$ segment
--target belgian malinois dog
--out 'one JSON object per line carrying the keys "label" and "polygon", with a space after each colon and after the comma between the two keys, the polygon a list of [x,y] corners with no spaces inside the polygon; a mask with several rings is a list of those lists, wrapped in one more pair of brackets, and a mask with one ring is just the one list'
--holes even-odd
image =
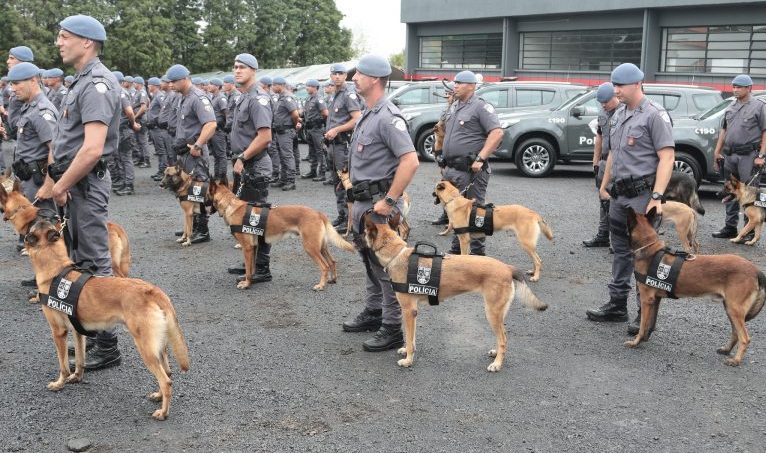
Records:
{"label": "belgian malinois dog", "polygon": [[[187,199],[188,195],[195,187],[195,182],[190,174],[186,173],[179,165],[174,166],[168,166],[165,170],[164,175],[160,183],[160,187],[173,191],[178,199],[184,215],[184,220],[183,233],[176,241],[183,246],[190,246],[193,226],[193,216],[202,212],[201,210],[206,209],[203,203],[194,202]],[[198,194],[208,202],[209,200],[209,191],[204,194]]]}
{"label": "belgian malinois dog", "polygon": [[[305,206],[285,205],[270,208],[266,225],[264,238],[266,243],[272,244],[288,236],[298,236],[302,239],[304,249],[321,270],[320,282],[313,287],[314,290],[323,290],[328,282],[334,284],[337,280],[336,262],[330,254],[328,248],[328,242],[346,251],[355,251],[354,246],[341,237],[324,214]],[[209,187],[213,205],[227,225],[242,225],[248,203],[237,198],[226,185],[212,181]],[[237,284],[237,288],[246,290],[251,284],[251,278],[254,272],[253,266],[258,244],[258,238],[255,234],[241,233],[233,233],[243,252],[245,265],[245,280]],[[262,208],[255,208],[258,214],[262,213]]]}
{"label": "belgian malinois dog", "polygon": [[[716,352],[728,356],[733,348],[738,345],[735,356],[727,358],[726,365],[736,366],[741,363],[750,342],[750,338],[745,323],[759,314],[766,300],[766,276],[751,262],[736,255],[697,255],[682,264],[673,292],[679,297],[697,297],[709,295],[723,300],[723,304],[732,328],[730,340]],[[652,226],[656,216],[656,211],[653,207],[646,216],[630,211],[627,219],[636,272],[647,275],[653,258],[658,251],[663,250],[665,246]],[[641,317],[639,334],[632,340],[624,344],[632,348],[647,340],[655,327],[659,305],[662,298],[668,295],[665,290],[638,283],[641,302]]]}
{"label": "belgian malinois dog", "polygon": [[[23,236],[27,234],[29,226],[34,222],[40,210],[35,206],[21,193],[18,180],[14,180],[13,189],[10,193],[5,190],[4,184],[0,184],[0,210],[4,213],[3,220],[11,222],[16,233]],[[127,234],[121,226],[113,222],[108,222],[107,225],[112,266],[114,275],[118,277],[128,277],[132,258]]]}
{"label": "belgian malinois dog", "polygon": [[664,194],[666,199],[682,203],[690,207],[701,215],[705,215],[705,210],[699,199],[698,192],[698,187],[694,177],[686,173],[678,171],[673,171]]}
{"label": "belgian malinois dog", "polygon": [[662,211],[663,215],[663,220],[669,220],[673,222],[679,239],[684,249],[688,253],[699,253],[699,243],[697,240],[698,222],[694,210],[687,205],[679,202],[671,201],[666,201],[663,205]]}
{"label": "belgian malinois dog", "polygon": [[[171,397],[171,383],[167,347],[171,346],[181,370],[189,370],[188,350],[171,301],[161,289],[142,280],[116,277],[94,277],[87,281],[80,294],[74,315],[86,330],[96,331],[109,329],[116,324],[123,324],[130,333],[145,364],[158,381],[159,390],[148,395],[149,399],[161,402],[161,407],[151,415],[158,420],[164,420],[168,415]],[[62,298],[59,288],[51,288],[52,281],[66,268],[73,265],[61,236],[62,225],[39,217],[30,226],[24,238],[35,273],[38,290],[43,294],[52,292]],[[66,383],[76,383],[81,381],[84,373],[85,349],[85,337],[74,330],[75,360],[75,372],[70,372],[66,340],[71,324],[67,314],[43,304],[43,312],[50,326],[57,353],[60,371],[57,379],[49,383],[47,389],[54,391],[61,390]],[[70,270],[65,278],[73,283],[82,274],[76,270]]]}
{"label": "belgian malinois dog", "polygon": [[[542,312],[548,307],[534,295],[524,280],[522,273],[513,267],[490,257],[463,255],[449,255],[443,259],[439,289],[440,299],[447,299],[461,294],[473,292],[483,295],[486,317],[497,338],[496,347],[489,351],[489,356],[495,358],[486,370],[496,372],[501,369],[507,346],[507,341],[504,320],[514,295],[518,296],[523,305]],[[369,216],[365,216],[365,243],[373,252],[390,277],[392,282],[405,283],[407,279],[408,265],[409,258],[414,249],[406,244],[388,224],[374,224]],[[415,335],[418,302],[426,302],[429,296],[397,292],[396,296],[401,306],[405,332],[405,346],[397,351],[406,357],[398,361],[398,366],[409,367],[413,364],[416,339]]]}
{"label": "belgian malinois dog", "polygon": [[[548,240],[553,240],[553,233],[541,215],[530,209],[520,205],[499,205],[494,207],[494,221],[493,226],[495,231],[513,230],[521,246],[533,261],[533,270],[527,272],[532,282],[539,281],[542,264],[542,260],[537,253],[536,248],[541,231]],[[457,187],[447,180],[443,180],[438,183],[432,195],[435,197],[435,204],[442,204],[449,219],[449,226],[439,235],[444,235],[453,229],[468,226],[474,200],[463,197]],[[484,233],[465,233],[457,235],[460,243],[461,254],[466,255],[470,253],[470,239],[476,237],[483,237]]]}
{"label": "belgian malinois dog", "polygon": [[724,183],[724,190],[725,196],[722,202],[727,202],[734,198],[739,202],[740,208],[745,214],[748,220],[743,228],[736,237],[729,239],[732,243],[743,243],[743,239],[747,234],[754,230],[754,236],[752,240],[744,242],[747,245],[754,245],[759,241],[764,222],[766,219],[766,208],[756,205],[755,203],[766,205],[761,198],[760,191],[756,188],[743,183],[734,176],[730,176],[729,180]]}

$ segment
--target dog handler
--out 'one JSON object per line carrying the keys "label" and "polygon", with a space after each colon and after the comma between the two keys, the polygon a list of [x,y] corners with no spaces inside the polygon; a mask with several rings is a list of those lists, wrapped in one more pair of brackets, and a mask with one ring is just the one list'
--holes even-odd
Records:
{"label": "dog handler", "polygon": [[349,332],[377,330],[374,336],[363,343],[363,349],[370,352],[377,352],[403,346],[403,337],[401,327],[401,310],[388,277],[372,251],[367,248],[364,242],[361,220],[363,215],[372,208],[371,219],[376,224],[386,223],[389,215],[401,208],[401,196],[412,179],[419,164],[417,155],[405,122],[398,108],[385,98],[385,86],[392,71],[387,59],[374,55],[366,55],[359,60],[356,73],[353,78],[359,93],[364,97],[367,108],[356,123],[351,141],[348,159],[354,200],[352,224],[354,241],[361,254],[366,270],[366,294],[364,310],[354,319],[343,323],[343,330]]}
{"label": "dog handler", "polygon": [[[648,99],[642,92],[643,71],[631,63],[624,63],[615,68],[610,77],[617,97],[622,103],[610,120],[610,141],[611,151],[607,159],[605,174],[600,189],[601,199],[610,199],[609,220],[613,252],[612,279],[609,285],[610,301],[599,308],[586,311],[588,319],[598,322],[623,322],[627,320],[627,299],[634,267],[627,226],[628,211],[632,209],[639,213],[644,213],[655,207],[661,215],[665,190],[671,175],[674,163],[674,143],[670,118],[664,108]],[[629,333],[636,334],[640,315],[629,328]]]}
{"label": "dog handler", "polygon": [[[69,213],[68,229],[71,241],[70,255],[76,266],[92,271],[99,276],[113,275],[107,228],[108,207],[111,185],[111,178],[105,162],[117,149],[120,112],[119,107],[120,87],[116,78],[100,61],[99,56],[106,38],[106,32],[102,24],[91,16],[75,15],[62,20],[56,43],[64,63],[73,66],[77,72],[62,105],[52,151],[49,157],[50,168],[45,183],[38,193],[38,198],[51,199],[59,206],[65,206]],[[121,359],[114,330],[98,333],[93,348],[88,352],[85,364],[87,371],[118,365]]]}

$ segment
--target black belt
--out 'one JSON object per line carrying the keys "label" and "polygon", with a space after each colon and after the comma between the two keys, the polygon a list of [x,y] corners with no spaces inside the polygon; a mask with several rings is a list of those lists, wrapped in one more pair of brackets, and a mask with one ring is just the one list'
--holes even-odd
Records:
{"label": "black belt", "polygon": [[[452,168],[459,171],[467,172],[471,171],[471,168],[475,160],[478,155],[477,153],[473,153],[463,156],[451,157],[443,159],[444,166]],[[485,167],[489,164],[485,161],[483,164],[483,168],[487,168]]]}
{"label": "black belt", "polygon": [[274,127],[273,130],[278,134],[283,134],[289,132],[290,130],[294,130],[294,127]]}
{"label": "black belt", "polygon": [[758,143],[753,143],[742,145],[731,146],[727,153],[725,149],[724,153],[726,155],[736,154],[739,155],[747,155],[755,151],[760,151],[761,142],[756,142]]}
{"label": "black belt", "polygon": [[[69,167],[73,160],[68,160],[64,161],[59,161],[48,165],[47,172],[54,181],[57,182]],[[108,167],[105,158],[109,156],[107,156],[100,158],[90,172],[96,174],[99,178],[103,178]],[[83,177],[76,185],[84,184],[83,189],[87,190],[87,178]]]}
{"label": "black belt", "polygon": [[306,128],[309,129],[324,128],[325,126],[324,122],[320,121],[316,121],[314,122],[307,122],[306,124]]}
{"label": "black belt", "polygon": [[612,184],[612,186],[609,192],[612,197],[623,196],[630,198],[636,197],[644,193],[653,191],[655,180],[655,174],[638,177],[633,177],[633,176],[616,180]]}
{"label": "black belt", "polygon": [[12,167],[15,175],[23,181],[27,181],[33,178],[35,174],[40,174],[43,178],[47,173],[47,158],[32,161],[31,164],[21,159],[13,162]]}
{"label": "black belt", "polygon": [[352,188],[347,191],[347,197],[349,201],[366,201],[373,200],[374,196],[378,195],[378,199],[383,198],[391,186],[391,180],[380,180],[378,181],[363,181],[353,184]]}

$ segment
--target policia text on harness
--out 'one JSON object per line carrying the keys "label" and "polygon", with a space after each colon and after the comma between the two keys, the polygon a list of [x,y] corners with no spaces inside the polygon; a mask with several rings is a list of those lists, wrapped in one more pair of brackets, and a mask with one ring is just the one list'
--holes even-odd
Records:
{"label": "policia text on harness", "polygon": [[[435,245],[427,242],[417,242],[409,259],[408,264],[407,279],[405,283],[392,282],[392,286],[395,292],[419,295],[427,295],[429,304],[434,305],[439,305],[439,289],[441,274],[443,255],[439,253]],[[433,250],[429,252],[421,251],[420,247],[427,247]]]}
{"label": "policia text on harness", "polygon": [[[641,274],[637,271],[633,272],[637,281],[651,287],[665,291],[670,298],[677,299],[675,292],[676,283],[683,263],[687,260],[693,259],[693,257],[685,252],[669,248],[665,248],[658,251],[652,258],[646,275]],[[666,255],[672,259],[668,265],[662,261]]]}
{"label": "policia text on harness", "polygon": [[[249,203],[245,210],[241,225],[230,225],[230,231],[233,233],[242,233],[259,236],[265,236],[265,233],[269,212],[272,205],[268,203]],[[256,211],[260,208],[260,213]]]}
{"label": "policia text on harness", "polygon": [[[52,281],[49,290],[49,294],[39,293],[41,303],[51,309],[59,311],[67,315],[72,325],[79,334],[91,337],[95,336],[97,332],[86,330],[79,321],[77,317],[77,307],[80,294],[86,284],[94,275],[85,270],[77,268],[73,266],[66,266]],[[75,280],[69,280],[65,277],[72,271],[77,271],[82,274]]]}

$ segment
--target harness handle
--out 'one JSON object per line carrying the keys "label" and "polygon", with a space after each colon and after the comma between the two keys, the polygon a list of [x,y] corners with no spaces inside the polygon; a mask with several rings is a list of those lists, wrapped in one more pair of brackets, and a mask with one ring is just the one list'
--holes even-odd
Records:
{"label": "harness handle", "polygon": [[[420,241],[415,244],[414,249],[414,253],[421,256],[426,257],[443,256],[438,251],[437,247],[433,243],[422,241]],[[431,249],[431,252],[425,252],[421,251],[422,246]]]}

